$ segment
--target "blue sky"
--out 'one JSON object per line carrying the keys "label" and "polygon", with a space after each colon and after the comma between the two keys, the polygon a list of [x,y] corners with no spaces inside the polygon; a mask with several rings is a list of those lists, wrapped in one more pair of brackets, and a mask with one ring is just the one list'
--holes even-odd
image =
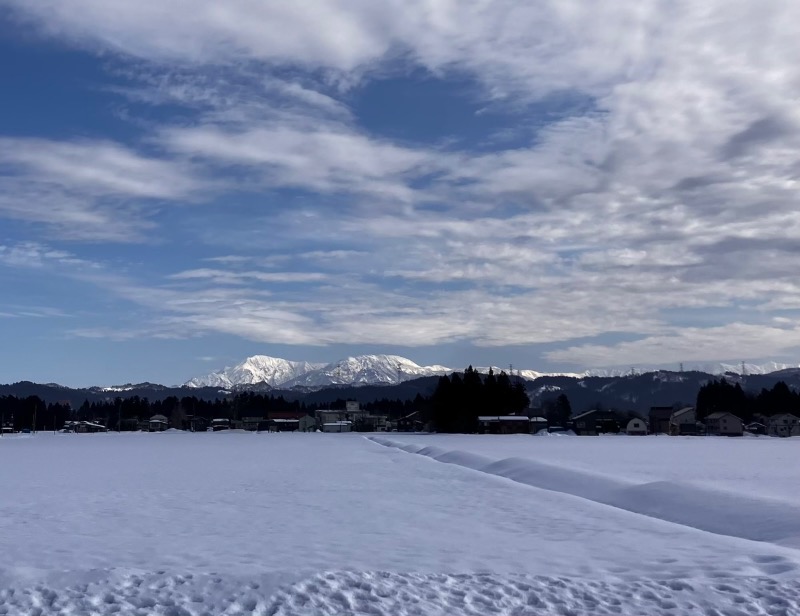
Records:
{"label": "blue sky", "polygon": [[610,7],[574,0],[535,3],[422,0],[316,0],[305,3],[193,0],[141,0],[124,4],[92,0],[0,0],[0,382],[31,380],[83,385],[148,380],[175,384],[256,353],[322,362],[362,353],[396,353],[423,364],[515,366],[540,370],[772,360],[800,362],[800,278],[796,274],[800,232],[800,110],[800,8],[789,0],[656,3],[625,0]]}

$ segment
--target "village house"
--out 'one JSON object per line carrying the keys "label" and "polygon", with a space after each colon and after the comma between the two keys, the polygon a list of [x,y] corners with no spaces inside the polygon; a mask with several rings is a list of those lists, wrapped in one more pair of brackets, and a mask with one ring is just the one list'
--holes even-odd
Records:
{"label": "village house", "polygon": [[527,416],[508,415],[506,416],[478,416],[478,429],[479,433],[499,434],[513,434],[522,433],[529,434],[531,427],[530,420]]}
{"label": "village house", "polygon": [[686,435],[698,435],[698,429],[696,412],[694,407],[685,407],[673,412],[670,417],[669,424],[669,434],[673,436]]}
{"label": "village house", "polygon": [[594,409],[575,416],[571,420],[574,432],[578,435],[598,435],[604,433],[619,433],[620,426],[616,416],[613,412]]}
{"label": "village house", "polygon": [[771,436],[785,437],[794,436],[800,436],[800,418],[792,414],[786,413],[781,413],[769,417],[767,425],[767,433]]}
{"label": "village house", "polygon": [[707,416],[705,421],[706,431],[707,435],[730,436],[743,436],[743,423],[740,418],[728,412],[716,412]]}
{"label": "village house", "polygon": [[767,435],[767,426],[763,423],[755,421],[748,424],[744,427],[745,431],[746,431],[752,434],[763,435]]}
{"label": "village house", "polygon": [[647,435],[648,431],[647,429],[647,425],[644,420],[637,418],[632,418],[628,423],[626,427],[626,435]]}
{"label": "village house", "polygon": [[228,430],[231,429],[231,421],[226,418],[216,418],[211,420],[210,430],[215,432],[218,431]]}
{"label": "village house", "polygon": [[153,432],[160,432],[164,431],[168,428],[169,424],[169,419],[165,416],[160,414],[156,414],[151,417],[148,421],[148,431]]}
{"label": "village house", "polygon": [[324,409],[316,411],[317,422],[321,425],[326,423],[330,423],[340,421],[349,421],[354,423],[368,415],[367,410],[355,409],[351,409],[347,410],[338,410]]}
{"label": "village house", "polygon": [[89,421],[67,421],[64,426],[63,430],[66,432],[83,433],[91,433],[106,432],[108,431],[106,427],[98,423]]}
{"label": "village house", "polygon": [[670,419],[674,411],[673,407],[651,407],[649,414],[649,426],[651,434],[669,434]]}
{"label": "village house", "polygon": [[421,421],[419,411],[415,411],[398,419],[394,427],[395,430],[401,432],[414,432],[423,431],[425,427],[424,421]]}
{"label": "village house", "polygon": [[242,428],[246,431],[265,431],[269,429],[269,422],[264,417],[254,416],[242,417]]}
{"label": "village house", "polygon": [[317,427],[317,420],[306,413],[297,411],[299,412],[271,412],[266,415],[269,423],[269,429],[273,431],[300,431],[304,432],[315,431]]}
{"label": "village house", "polygon": [[307,414],[298,419],[298,430],[302,432],[314,432],[317,428],[317,423],[315,418]]}
{"label": "village house", "polygon": [[194,432],[206,432],[209,426],[209,420],[199,415],[187,415],[182,421],[182,429]]}
{"label": "village house", "polygon": [[388,416],[368,414],[366,415],[360,415],[357,420],[353,422],[353,431],[378,432],[384,432],[388,430],[389,421],[388,420]]}
{"label": "village house", "polygon": [[299,430],[299,419],[287,419],[279,418],[275,419],[269,420],[269,430],[275,432],[294,432]]}
{"label": "village house", "polygon": [[352,422],[345,420],[337,421],[322,423],[322,431],[326,433],[338,433],[351,432]]}

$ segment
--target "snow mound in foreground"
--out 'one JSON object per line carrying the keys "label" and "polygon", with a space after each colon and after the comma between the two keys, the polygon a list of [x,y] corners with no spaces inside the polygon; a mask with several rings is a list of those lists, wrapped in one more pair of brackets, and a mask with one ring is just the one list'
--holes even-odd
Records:
{"label": "snow mound in foreground", "polygon": [[800,508],[781,501],[753,497],[700,487],[685,482],[663,481],[640,484],[622,481],[599,475],[559,467],[523,458],[509,458],[497,460],[469,452],[398,442],[379,437],[371,437],[372,441],[378,444],[429,457],[440,462],[457,465],[534,487],[568,494],[632,512],[718,534],[758,541],[763,541],[796,548],[800,547]]}
{"label": "snow mound in foreground", "polygon": [[0,590],[0,612],[7,615],[90,614],[100,616],[123,614],[175,616],[197,616],[209,614],[275,616],[330,616],[353,615],[392,616],[457,614],[465,616],[496,614],[587,616],[605,614],[800,614],[800,581],[781,583],[766,578],[697,580],[667,579],[656,580],[602,581],[536,576],[500,576],[492,574],[408,574],[381,572],[325,572],[276,586],[276,577],[230,578],[218,575],[178,575],[111,572],[105,577],[98,571],[89,581],[64,587],[40,584],[30,588],[7,587]]}

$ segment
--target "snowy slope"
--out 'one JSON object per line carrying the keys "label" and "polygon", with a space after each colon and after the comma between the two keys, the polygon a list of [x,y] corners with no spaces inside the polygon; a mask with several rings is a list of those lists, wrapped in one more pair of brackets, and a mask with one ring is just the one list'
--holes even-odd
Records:
{"label": "snowy slope", "polygon": [[541,372],[529,369],[519,369],[507,366],[506,367],[492,366],[481,366],[474,369],[482,374],[488,374],[490,368],[496,375],[503,371],[507,374],[512,370],[514,375],[529,380],[533,380],[545,376],[564,376],[578,378],[586,376],[586,373],[554,372]]}
{"label": "snowy slope", "polygon": [[307,373],[283,384],[286,387],[302,386],[307,387],[324,387],[330,385],[357,385],[394,384],[420,377],[448,374],[454,371],[446,367],[437,365],[429,366],[421,366],[406,358],[394,355],[363,355],[344,359]]}
{"label": "snowy slope", "polygon": [[[59,435],[0,438],[0,538],[0,613],[11,615],[140,614],[198,616],[203,614],[297,616],[371,615],[376,616],[509,615],[800,614],[800,551],[779,544],[698,530],[689,518],[678,524],[635,512],[633,500],[653,494],[627,491],[658,479],[576,472],[563,474],[545,458],[532,475],[524,462],[508,457],[550,442],[598,443],[584,457],[605,461],[603,471],[628,465],[612,463],[625,439],[505,437],[448,440],[446,436],[407,436],[409,452],[352,435],[220,433]],[[743,494],[761,481],[760,467],[782,470],[796,486],[797,466],[781,465],[781,457],[793,439],[737,439],[719,447],[738,447],[739,458],[729,458]],[[638,439],[672,461],[667,472],[689,475],[703,454],[695,445],[720,439],[665,439]],[[621,486],[629,510],[596,502]],[[773,529],[781,517],[749,518],[745,527]],[[750,498],[753,513],[764,514],[770,499]],[[668,511],[673,495],[655,486]],[[723,451],[713,446],[707,457],[716,458]],[[703,500],[687,504],[697,513]],[[545,487],[525,484],[526,476]],[[481,460],[469,450],[481,448]]]}
{"label": "snowy slope", "polygon": [[[190,379],[184,385],[188,387],[211,387],[228,388],[266,383],[271,386],[289,388],[297,386],[311,388],[321,388],[333,385],[361,385],[394,384],[420,377],[449,374],[455,370],[441,365],[421,366],[409,359],[394,355],[377,354],[350,357],[329,364],[294,361],[262,355],[250,357],[239,364],[203,376]],[[576,373],[564,372],[542,372],[534,370],[513,368],[514,374],[529,380],[534,380],[540,377],[561,376],[578,378],[591,377],[616,377],[630,375],[632,368],[598,368]],[[686,370],[697,370],[712,374],[722,374],[726,372],[742,373],[742,365],[718,363],[693,366],[687,366]],[[745,371],[750,375],[765,374],[797,366],[773,362],[761,364],[745,364]],[[508,372],[508,367],[491,367],[496,374],[504,370]],[[475,367],[478,372],[486,374],[490,367]],[[121,391],[125,388],[113,388],[114,391]],[[640,373],[647,370],[643,368],[636,371]]]}
{"label": "snowy slope", "polygon": [[232,367],[227,367],[220,371],[211,373],[205,376],[194,378],[184,384],[189,387],[215,387],[230,388],[237,385],[252,385],[260,383],[266,383],[274,387],[278,387],[289,381],[319,368],[325,364],[318,364],[302,361],[294,361],[262,355],[255,355]]}

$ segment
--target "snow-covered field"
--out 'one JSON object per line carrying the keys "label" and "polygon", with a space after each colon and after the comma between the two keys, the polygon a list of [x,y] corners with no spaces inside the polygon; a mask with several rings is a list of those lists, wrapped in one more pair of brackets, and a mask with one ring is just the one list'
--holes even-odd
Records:
{"label": "snow-covered field", "polygon": [[265,615],[386,614],[398,615],[669,614],[735,615],[800,613],[800,439],[720,439],[398,435],[259,434],[233,432],[201,434],[42,434],[0,438],[0,614],[261,614]]}

